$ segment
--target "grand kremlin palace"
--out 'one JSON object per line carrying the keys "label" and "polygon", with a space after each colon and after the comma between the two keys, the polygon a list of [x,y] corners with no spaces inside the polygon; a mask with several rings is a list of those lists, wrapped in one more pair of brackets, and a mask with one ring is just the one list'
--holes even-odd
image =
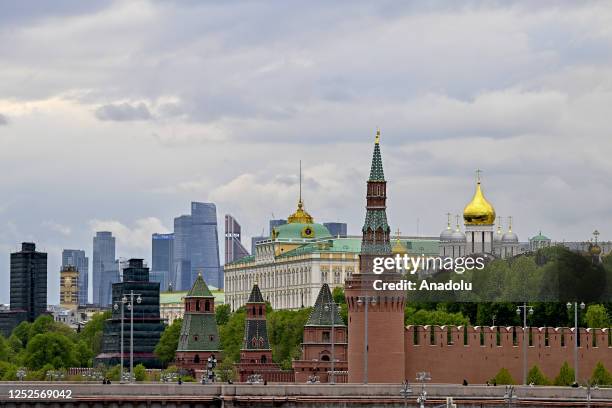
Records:
{"label": "grand kremlin palace", "polygon": [[[303,201],[300,197],[297,210],[288,217],[288,223],[274,228],[269,239],[256,244],[255,254],[224,265],[225,283],[225,302],[234,310],[244,305],[247,301],[253,285],[257,283],[266,301],[269,301],[274,309],[294,309],[313,306],[323,283],[327,283],[332,290],[336,287],[343,287],[345,280],[354,273],[359,273],[359,255],[361,251],[361,237],[334,238],[324,225],[314,222],[313,217],[305,210]],[[395,239],[394,251],[435,257],[440,252],[438,238],[399,238]]]}

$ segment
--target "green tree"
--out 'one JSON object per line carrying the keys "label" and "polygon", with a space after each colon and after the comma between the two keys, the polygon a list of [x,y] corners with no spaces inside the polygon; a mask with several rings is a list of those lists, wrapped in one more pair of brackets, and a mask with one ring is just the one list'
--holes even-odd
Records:
{"label": "green tree", "polygon": [[440,305],[440,309],[434,310],[423,310],[425,309],[416,310],[407,306],[405,313],[405,324],[408,325],[469,325],[469,319],[464,316],[459,312],[455,313],[451,313],[444,310],[442,305]]}
{"label": "green tree", "polygon": [[301,353],[301,344],[303,337],[304,325],[306,324],[312,308],[306,308],[294,311],[286,310],[279,310],[271,312],[268,316],[268,327],[269,339],[273,352],[273,360],[278,363],[285,369],[291,369],[291,364],[293,359],[299,357]]}
{"label": "green tree", "polygon": [[561,366],[558,376],[555,378],[554,383],[555,386],[568,386],[574,384],[574,368],[570,367],[567,361]]}
{"label": "green tree", "polygon": [[84,340],[86,344],[90,345],[93,355],[97,355],[100,354],[102,347],[103,330],[105,321],[111,317],[111,311],[105,311],[107,312],[94,314],[90,321],[85,325],[79,334],[79,339]]}
{"label": "green tree", "polygon": [[218,377],[221,382],[234,381],[236,377],[236,374],[234,365],[229,359],[225,359],[220,363],[219,363],[216,369],[216,373]]}
{"label": "green tree", "polygon": [[0,361],[8,361],[12,351],[10,346],[8,342],[4,337],[0,335]]}
{"label": "green tree", "polygon": [[229,320],[231,313],[231,309],[229,304],[221,304],[223,305],[216,306],[215,309],[215,314],[217,325],[222,325],[226,324]]}
{"label": "green tree", "polygon": [[496,375],[496,376],[490,381],[499,385],[508,385],[515,384],[515,382],[510,373],[506,368],[501,368],[497,374]]}
{"label": "green tree", "polygon": [[528,384],[541,385],[550,385],[550,381],[541,371],[537,365],[535,365],[528,371],[527,382]]}
{"label": "green tree", "polygon": [[240,308],[230,316],[229,322],[219,328],[220,340],[220,346],[223,351],[224,359],[233,362],[238,362],[241,348],[243,343],[244,328],[246,313],[245,308]]}
{"label": "green tree", "polygon": [[[33,338],[38,334],[42,334],[52,332],[60,332],[65,335],[75,333],[69,328],[63,324],[55,322],[52,316],[48,315],[41,315],[30,325],[29,330],[29,338]],[[62,329],[65,328],[66,330]]]}
{"label": "green tree", "polygon": [[143,364],[139,364],[134,367],[133,371],[135,380],[138,381],[144,381],[146,378],[146,369],[144,365]]}
{"label": "green tree", "polygon": [[346,303],[345,295],[344,290],[342,287],[335,287],[332,292],[333,301],[338,304],[341,305]]}
{"label": "green tree", "polygon": [[605,328],[610,326],[610,320],[606,309],[603,305],[599,304],[595,304],[593,305],[589,305],[585,314],[585,322],[587,327],[594,328]]}
{"label": "green tree", "polygon": [[604,385],[612,385],[612,376],[610,373],[601,362],[598,362],[593,372],[591,379],[591,383],[596,384],[601,386]]}
{"label": "green tree", "polygon": [[30,329],[31,323],[27,322],[28,321],[23,321],[13,329],[12,335],[19,339],[22,347],[26,346],[29,339],[30,333]]}
{"label": "green tree", "polygon": [[94,354],[90,346],[83,340],[79,340],[75,346],[75,355],[78,362],[78,367],[90,367],[92,366]]}
{"label": "green tree", "polygon": [[105,374],[106,378],[110,379],[112,381],[119,381],[120,379],[121,368],[120,365],[115,365],[107,370]]}
{"label": "green tree", "polygon": [[47,364],[51,365],[55,368],[70,367],[75,366],[77,362],[74,349],[74,345],[70,339],[59,333],[52,333],[38,334],[28,342],[24,361],[27,367],[36,370]]}
{"label": "green tree", "polygon": [[182,319],[175,319],[171,325],[166,327],[160,338],[158,343],[155,348],[154,353],[164,365],[174,360],[176,351],[178,347],[180,332],[182,324]]}

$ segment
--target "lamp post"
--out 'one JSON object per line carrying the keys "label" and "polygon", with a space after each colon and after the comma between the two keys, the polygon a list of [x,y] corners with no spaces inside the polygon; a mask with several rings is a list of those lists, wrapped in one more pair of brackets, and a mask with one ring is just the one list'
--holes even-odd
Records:
{"label": "lamp post", "polygon": [[427,393],[425,390],[425,382],[429,381],[431,380],[431,376],[429,372],[418,372],[416,376],[416,380],[421,383],[421,390],[418,397],[417,398],[417,404],[418,402],[420,408],[424,408],[425,407],[425,403],[427,399]]}
{"label": "lamp post", "polygon": [[214,354],[213,354],[207,358],[207,376],[206,380],[213,384],[214,381],[214,371],[213,371],[217,364],[217,360]]}
{"label": "lamp post", "polygon": [[412,389],[410,386],[410,385],[407,380],[405,381],[404,381],[402,389],[400,390],[400,394],[404,399],[404,407],[407,408],[407,402],[408,396],[412,394]]}
{"label": "lamp post", "polygon": [[120,377],[120,383],[123,383],[124,379],[124,305],[128,302],[126,297],[124,295],[119,302],[114,304],[114,310],[116,311],[120,309],[121,322],[120,337],[120,364],[121,368]]}
{"label": "lamp post", "polygon": [[504,399],[507,403],[508,408],[511,408],[513,400],[517,399],[514,386],[510,385],[506,385],[504,397]]}
{"label": "lamp post", "polygon": [[21,369],[17,370],[16,375],[19,380],[19,381],[23,381],[27,373],[25,368],[19,368]]}
{"label": "lamp post", "polygon": [[331,368],[330,383],[335,385],[335,340],[334,342],[335,336],[335,312],[337,305],[334,301],[324,304],[324,309],[330,312],[331,320],[331,334],[330,338],[331,342]]}
{"label": "lamp post", "polygon": [[119,302],[114,304],[114,309],[118,311],[119,307],[121,311],[120,350],[121,369],[120,380],[124,381],[124,311],[124,307],[127,303],[128,310],[130,310],[130,363],[129,382],[134,381],[133,372],[133,340],[134,306],[134,296],[137,296],[136,301],[139,305],[142,301],[141,295],[131,290],[129,294],[129,299],[124,295]]}
{"label": "lamp post", "polygon": [[365,309],[365,340],[364,363],[364,384],[368,384],[368,313],[369,305],[376,306],[376,297],[372,296],[359,296],[357,302],[358,305],[364,305]]}
{"label": "lamp post", "polygon": [[[578,303],[573,301],[574,311],[574,329],[575,327],[574,336],[574,380],[575,384],[578,384],[578,340],[579,336],[578,323]],[[580,309],[584,310],[586,306],[584,302],[580,302]],[[572,304],[571,302],[568,302],[567,305],[568,310],[571,310]]]}
{"label": "lamp post", "polygon": [[522,311],[523,315],[523,384],[527,386],[527,338],[526,334],[527,330],[527,313],[533,316],[534,310],[532,306],[528,306],[525,301],[522,306],[517,306],[516,312],[519,317]]}

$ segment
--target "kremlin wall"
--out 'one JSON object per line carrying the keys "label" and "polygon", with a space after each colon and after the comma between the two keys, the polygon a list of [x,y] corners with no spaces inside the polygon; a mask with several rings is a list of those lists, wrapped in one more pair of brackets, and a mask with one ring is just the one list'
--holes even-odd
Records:
{"label": "kremlin wall", "polygon": [[[459,383],[466,379],[468,383],[481,384],[491,380],[502,367],[508,369],[516,383],[520,383],[522,379],[523,361],[523,327],[495,327],[419,326],[408,326],[405,330],[405,367],[407,378],[411,381],[417,371],[430,371],[433,382],[452,383]],[[557,376],[562,365],[566,362],[573,367],[574,339],[574,328],[527,328],[527,341],[531,338],[528,346],[527,359],[528,370],[536,364],[551,381]],[[580,381],[589,378],[598,362],[606,364],[609,370],[612,359],[612,332],[607,329],[579,329],[578,372]]]}

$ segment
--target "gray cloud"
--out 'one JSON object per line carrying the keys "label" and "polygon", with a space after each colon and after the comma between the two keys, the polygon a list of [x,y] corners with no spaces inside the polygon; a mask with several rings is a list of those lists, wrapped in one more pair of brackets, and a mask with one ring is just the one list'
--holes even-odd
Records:
{"label": "gray cloud", "polygon": [[0,113],[0,126],[3,125],[7,125],[8,123],[8,118],[4,115]]}
{"label": "gray cloud", "polygon": [[[0,16],[0,47],[3,51],[0,69],[0,111],[10,119],[10,126],[0,126],[0,226],[15,226],[0,233],[0,276],[7,276],[8,250],[30,238],[49,252],[50,282],[57,282],[61,247],[84,248],[91,254],[91,220],[101,220],[121,238],[118,247],[118,256],[150,256],[149,232],[172,224],[173,217],[189,210],[190,200],[215,200],[220,216],[230,212],[240,220],[246,237],[260,234],[271,214],[285,217],[296,209],[298,160],[304,165],[303,195],[309,212],[319,221],[346,220],[352,233],[359,233],[364,213],[364,195],[375,126],[381,126],[385,173],[389,181],[389,222],[408,234],[419,232],[437,235],[446,223],[445,212],[460,213],[473,193],[474,168],[484,168],[483,189],[501,216],[514,215],[514,228],[522,240],[540,230],[555,239],[586,239],[596,227],[605,239],[612,237],[612,142],[609,137],[609,108],[612,104],[612,8],[601,2],[554,2],[554,6],[530,2],[351,2],[351,6],[319,1],[306,3],[193,1],[77,2],[62,1],[38,8],[23,2],[11,1]],[[50,285],[50,302],[57,301],[57,284]],[[0,285],[0,301],[7,299],[6,285]]]}
{"label": "gray cloud", "polygon": [[117,104],[110,104],[101,106],[95,110],[95,116],[99,119],[105,121],[116,121],[120,122],[127,121],[148,120],[152,118],[150,111],[144,103],[133,104],[125,103],[121,103]]}

